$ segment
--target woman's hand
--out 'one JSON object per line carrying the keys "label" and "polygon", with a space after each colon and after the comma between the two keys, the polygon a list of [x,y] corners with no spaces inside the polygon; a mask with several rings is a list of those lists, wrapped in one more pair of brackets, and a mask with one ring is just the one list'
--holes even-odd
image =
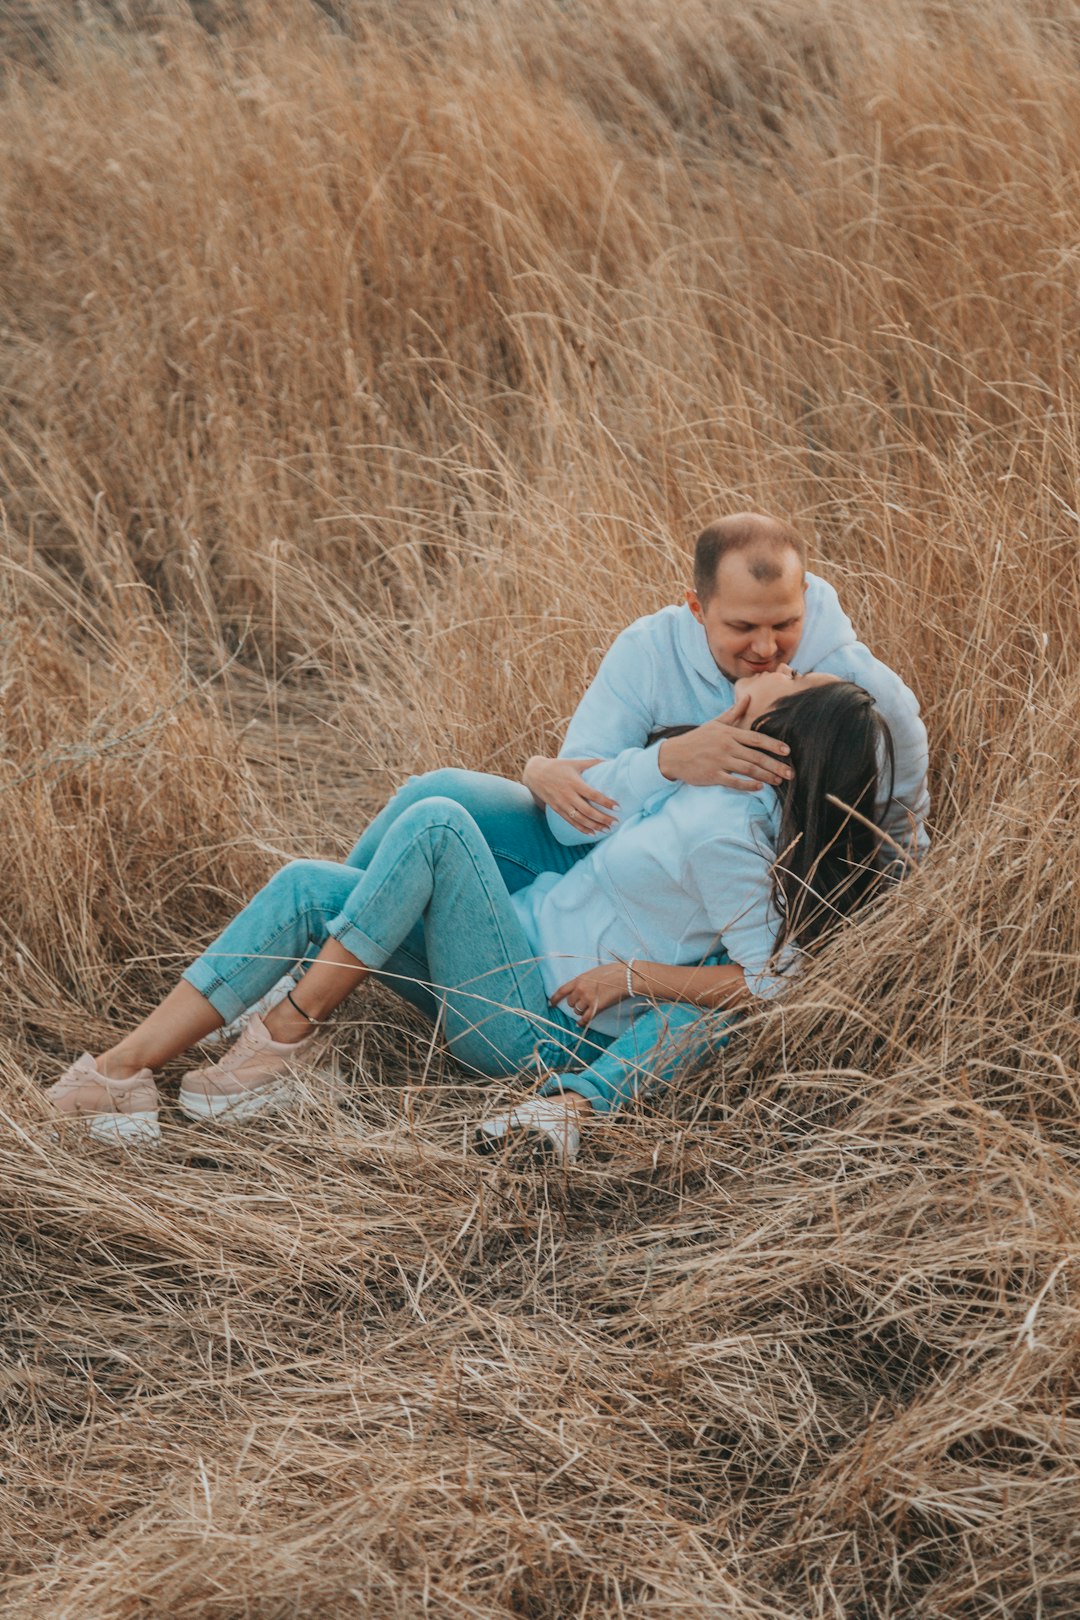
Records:
{"label": "woman's hand", "polygon": [[615,824],[615,818],[606,812],[617,809],[617,802],[586,783],[582,773],[591,766],[600,763],[600,759],[552,759],[542,756],[533,756],[526,764],[522,778],[525,785],[541,805],[550,808],[575,828],[590,835],[607,831]]}
{"label": "woman's hand", "polygon": [[601,1012],[628,997],[626,967],[618,962],[604,964],[587,970],[561,986],[551,995],[550,1002],[554,1006],[565,1000],[567,1011],[574,1016],[578,1024],[584,1027]]}

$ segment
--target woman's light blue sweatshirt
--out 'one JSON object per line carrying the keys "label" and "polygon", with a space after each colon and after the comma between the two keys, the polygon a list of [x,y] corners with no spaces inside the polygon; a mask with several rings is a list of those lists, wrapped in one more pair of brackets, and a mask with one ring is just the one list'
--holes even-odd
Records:
{"label": "woman's light blue sweatshirt", "polygon": [[[548,994],[578,974],[601,963],[638,960],[677,965],[694,965],[723,948],[744,971],[752,994],[767,997],[782,989],[782,978],[769,966],[780,921],[771,903],[770,867],[775,855],[781,807],[772,788],[752,795],[725,788],[674,785],[663,779],[663,787],[565,874],[546,873],[510,897],[543,973]],[[616,1036],[648,1002],[635,997],[605,1011],[589,1027]]]}
{"label": "woman's light blue sweatshirt", "polygon": [[[733,684],[714,662],[703,628],[685,605],[668,607],[635,621],[616,638],[576,711],[559,754],[564,758],[600,758],[601,762],[584,773],[589,782],[618,802],[618,820],[633,816],[653,795],[676,787],[659,772],[659,744],[647,745],[650,734],[673,725],[698,725],[723,713],[735,700]],[[860,643],[830,584],[811,574],[807,576],[806,609],[802,637],[791,662],[799,672],[824,671],[858,684],[871,693],[893,736],[896,766],[892,801],[878,808],[886,832],[912,854],[921,855],[929,845],[924,825],[929,806],[927,790],[928,743],[917,700],[900,678]],[[566,845],[602,840],[611,834],[585,835],[549,809],[546,816],[553,835]]]}

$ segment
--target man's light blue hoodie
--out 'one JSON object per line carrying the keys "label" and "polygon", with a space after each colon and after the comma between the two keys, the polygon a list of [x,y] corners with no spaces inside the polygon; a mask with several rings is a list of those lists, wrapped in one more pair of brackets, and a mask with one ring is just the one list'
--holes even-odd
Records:
{"label": "man's light blue hoodie", "polygon": [[[703,628],[685,605],[668,607],[635,621],[615,639],[571,721],[559,757],[567,758],[599,757],[602,762],[586,771],[586,780],[618,802],[617,821],[623,822],[650,804],[657,794],[669,794],[680,786],[661,775],[658,759],[660,744],[647,745],[654,732],[676,725],[696,726],[725,712],[735,701],[734,683],[716,666]],[[895,775],[892,801],[878,808],[887,835],[917,857],[929,846],[924,824],[929,807],[927,788],[928,743],[917,700],[901,679],[859,642],[832,586],[808,573],[803,634],[791,661],[797,672],[823,671],[860,685],[872,695],[891,732],[895,751]],[[608,836],[583,834],[549,809],[546,816],[553,835],[564,844],[583,844]]]}

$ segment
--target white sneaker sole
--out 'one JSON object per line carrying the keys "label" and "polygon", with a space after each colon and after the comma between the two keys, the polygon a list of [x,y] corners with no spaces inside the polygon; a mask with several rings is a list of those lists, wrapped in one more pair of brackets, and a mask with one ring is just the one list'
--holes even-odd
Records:
{"label": "white sneaker sole", "polygon": [[126,1114],[119,1113],[85,1116],[88,1134],[96,1140],[107,1144],[128,1147],[153,1145],[160,1141],[161,1130],[156,1111],[143,1111]]}
{"label": "white sneaker sole", "polygon": [[541,1162],[550,1162],[560,1166],[573,1162],[577,1152],[564,1153],[553,1134],[535,1125],[518,1125],[489,1129],[483,1123],[475,1128],[473,1140],[475,1150],[484,1154],[502,1153],[519,1157],[530,1157]]}
{"label": "white sneaker sole", "polygon": [[267,1087],[225,1096],[208,1096],[201,1092],[179,1091],[178,1102],[181,1111],[190,1119],[197,1121],[212,1121],[222,1124],[241,1124],[260,1114],[278,1113],[289,1107],[295,1099],[294,1089],[288,1081],[279,1081]]}

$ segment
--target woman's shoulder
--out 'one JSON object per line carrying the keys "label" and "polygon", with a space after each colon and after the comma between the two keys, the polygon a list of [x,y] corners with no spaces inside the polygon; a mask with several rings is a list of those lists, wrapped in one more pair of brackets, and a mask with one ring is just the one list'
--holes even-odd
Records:
{"label": "woman's shoulder", "polygon": [[763,841],[774,849],[780,821],[780,802],[773,788],[763,787],[756,792],[745,792],[719,785],[701,786],[683,783],[667,800],[665,807],[682,828],[700,844],[714,840],[730,840],[757,845]]}

